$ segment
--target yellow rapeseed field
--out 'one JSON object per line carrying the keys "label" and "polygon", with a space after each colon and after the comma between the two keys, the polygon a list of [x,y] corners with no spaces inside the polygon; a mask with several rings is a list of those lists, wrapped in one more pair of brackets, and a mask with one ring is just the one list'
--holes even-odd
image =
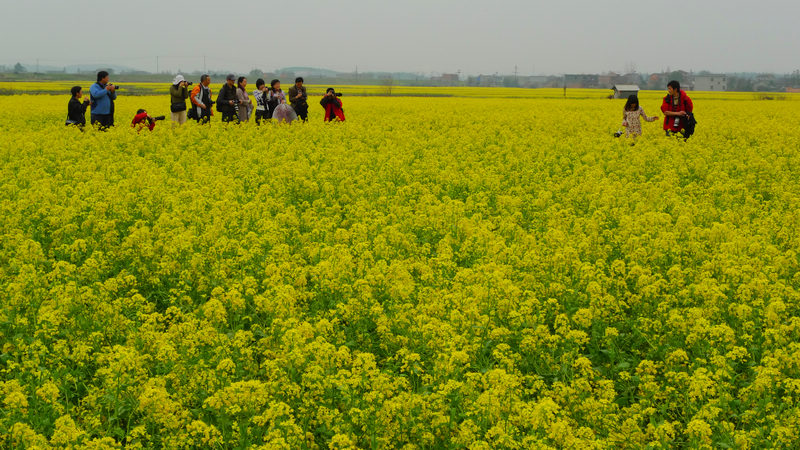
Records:
{"label": "yellow rapeseed field", "polygon": [[[154,131],[137,133],[127,126],[137,108],[168,115],[168,96],[118,96],[117,127],[106,133],[65,127],[67,95],[0,96],[0,447],[5,448],[671,448],[796,448],[800,433],[800,136],[798,100],[754,101],[752,95],[691,93],[699,125],[689,142],[663,137],[660,122],[643,124],[644,136],[634,145],[611,136],[621,123],[623,102],[588,93],[585,98],[559,99],[557,90],[516,94],[484,89],[463,90],[454,97],[350,97],[342,86],[347,123],[326,124],[313,97],[309,124],[225,126],[216,114],[210,126],[158,124]],[[660,91],[641,95],[646,113],[660,115]]]}

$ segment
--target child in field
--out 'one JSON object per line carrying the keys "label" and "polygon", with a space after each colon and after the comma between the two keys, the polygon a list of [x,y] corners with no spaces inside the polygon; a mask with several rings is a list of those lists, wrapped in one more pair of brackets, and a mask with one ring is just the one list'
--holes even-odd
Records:
{"label": "child in field", "polygon": [[627,100],[624,109],[622,126],[626,128],[626,137],[630,137],[634,139],[641,135],[642,131],[640,117],[644,117],[647,122],[652,122],[657,120],[658,116],[649,117],[640,106],[638,98],[636,95],[630,95]]}

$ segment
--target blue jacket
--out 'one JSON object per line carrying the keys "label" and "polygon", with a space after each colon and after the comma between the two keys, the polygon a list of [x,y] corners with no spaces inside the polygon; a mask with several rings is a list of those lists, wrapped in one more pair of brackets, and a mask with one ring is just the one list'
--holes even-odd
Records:
{"label": "blue jacket", "polygon": [[105,89],[105,85],[101,85],[100,83],[94,83],[90,89],[90,93],[92,100],[91,114],[98,115],[106,115],[111,114],[112,101],[116,99],[116,94],[110,92]]}

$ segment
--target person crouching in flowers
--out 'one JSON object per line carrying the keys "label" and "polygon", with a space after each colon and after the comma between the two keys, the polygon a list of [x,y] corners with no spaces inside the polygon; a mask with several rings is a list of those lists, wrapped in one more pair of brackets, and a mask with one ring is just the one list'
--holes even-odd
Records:
{"label": "person crouching in flowers", "polygon": [[337,94],[333,88],[328,88],[325,94],[319,103],[325,110],[325,115],[324,120],[325,122],[337,120],[342,121],[346,121],[342,107],[342,102],[338,97],[342,94]]}
{"label": "person crouching in flowers", "polygon": [[[66,122],[66,126],[73,125],[81,129],[85,126],[86,122],[85,117],[86,109],[90,104],[89,97],[82,95],[82,88],[79,86],[75,86],[70,89],[72,95],[68,104],[68,116]],[[82,96],[83,98],[83,102],[81,102]]]}
{"label": "person crouching in flowers", "polygon": [[648,122],[654,122],[659,117],[655,116],[651,117],[646,115],[646,114],[639,104],[638,96],[634,95],[630,95],[627,100],[624,109],[622,126],[626,128],[626,137],[630,137],[635,140],[637,137],[641,136],[642,132],[640,117],[642,117]]}
{"label": "person crouching in flowers", "polygon": [[137,131],[141,131],[145,126],[151,131],[153,130],[157,121],[164,120],[165,116],[152,117],[143,109],[139,109],[133,119],[131,126],[137,129]]}

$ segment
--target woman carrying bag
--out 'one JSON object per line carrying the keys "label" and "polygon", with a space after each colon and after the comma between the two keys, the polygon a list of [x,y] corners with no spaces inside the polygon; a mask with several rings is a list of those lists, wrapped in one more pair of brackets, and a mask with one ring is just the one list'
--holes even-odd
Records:
{"label": "woman carrying bag", "polygon": [[186,123],[187,119],[187,111],[186,100],[189,96],[188,84],[182,75],[178,74],[175,78],[170,89],[171,104],[170,108],[172,121],[180,125]]}

